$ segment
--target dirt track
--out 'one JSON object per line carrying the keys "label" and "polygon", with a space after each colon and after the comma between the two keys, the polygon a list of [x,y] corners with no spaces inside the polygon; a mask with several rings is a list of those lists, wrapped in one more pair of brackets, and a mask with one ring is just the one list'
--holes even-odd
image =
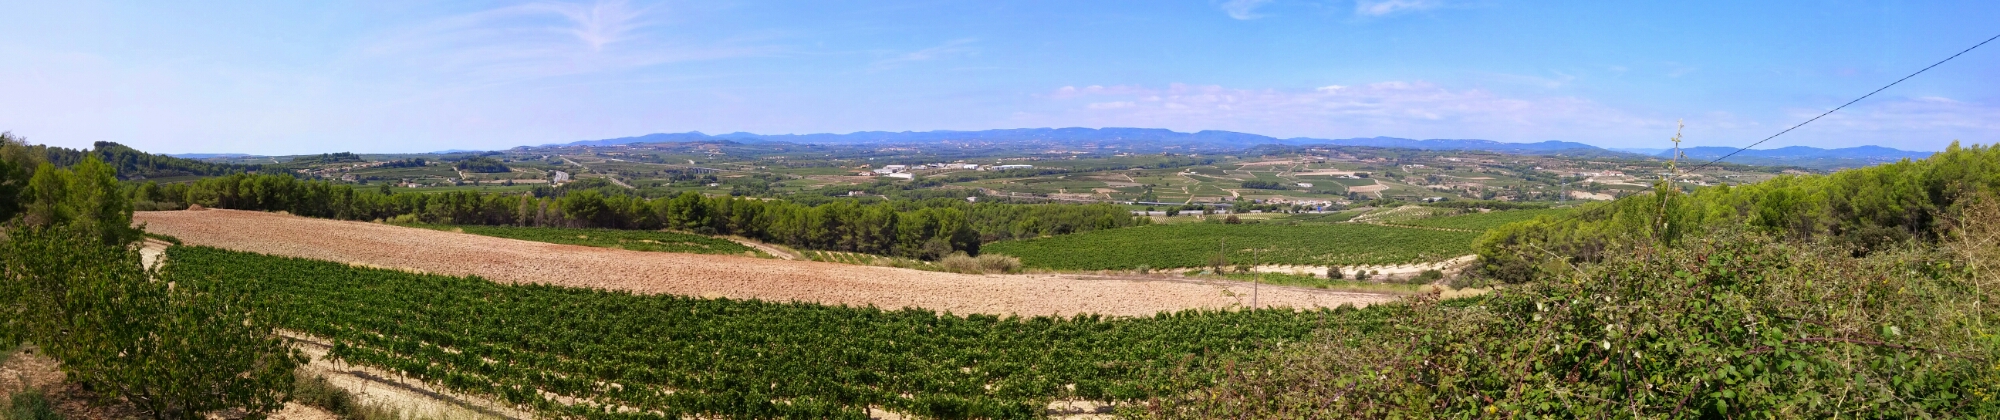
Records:
{"label": "dirt track", "polygon": [[[1043,315],[1091,313],[1137,316],[1184,309],[1241,307],[1250,303],[1249,285],[1201,283],[1169,280],[1105,280],[1056,275],[965,275],[892,268],[726,256],[648,252],[543,243],[359,222],[337,221],[249,211],[205,210],[135,213],[134,221],[147,224],[147,230],[177,237],[186,244],[453,275],[476,275],[498,281],[631,290],[636,292],[779,301],[799,301],[890,308],[917,307],[960,313]],[[1395,299],[1389,295],[1324,291],[1266,286],[1258,300],[1266,307],[1333,307],[1344,303],[1361,305]]]}

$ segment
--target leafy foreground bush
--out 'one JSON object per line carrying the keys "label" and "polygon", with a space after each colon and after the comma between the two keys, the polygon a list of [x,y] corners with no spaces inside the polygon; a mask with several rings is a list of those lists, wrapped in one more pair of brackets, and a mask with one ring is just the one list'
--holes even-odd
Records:
{"label": "leafy foreground bush", "polygon": [[1847,170],[1828,175],[1782,176],[1752,185],[1704,187],[1685,194],[1673,188],[1657,188],[1654,192],[1629,196],[1612,202],[1585,205],[1572,217],[1549,216],[1493,228],[1473,244],[1483,274],[1511,283],[1532,281],[1569,271],[1545,256],[1558,254],[1571,263],[1591,263],[1610,257],[1605,253],[1635,238],[1654,238],[1671,245],[1686,237],[1699,237],[1711,230],[1744,227],[1793,240],[1839,242],[1858,254],[1891,248],[1906,242],[1936,244],[1945,228],[1941,223],[1961,213],[1973,197],[2000,194],[2000,147],[1960,147],[1956,142],[1944,151],[1925,159]]}
{"label": "leafy foreground bush", "polygon": [[139,253],[133,248],[96,242],[73,227],[30,228],[9,229],[0,243],[0,324],[57,360],[68,379],[113,398],[123,398],[157,418],[198,418],[203,414],[234,407],[258,414],[279,408],[292,383],[292,370],[303,361],[272,333],[268,325],[252,322],[243,297],[200,287],[153,280],[150,271],[141,269]]}
{"label": "leafy foreground bush", "polygon": [[1445,301],[1426,296],[1412,300],[1407,317],[1376,334],[1331,330],[1228,370],[1220,385],[1155,401],[1124,414],[1147,418],[1457,417],[1471,415],[1511,417],[1775,417],[1788,418],[1873,417],[2000,417],[1999,312],[1992,304],[2000,295],[1992,267],[2000,258],[1911,246],[1859,258],[1831,240],[1808,244],[1785,243],[1757,233],[1724,233],[1690,240],[1681,247],[1664,249],[1633,246],[1612,250],[1603,262],[1578,267],[1536,283],[1501,290],[1475,301]]}
{"label": "leafy foreground bush", "polygon": [[[113,168],[92,154],[68,170],[31,159],[14,139],[0,132],[0,308],[0,341],[31,341],[58,362],[66,378],[111,399],[122,398],[157,419],[199,418],[208,413],[237,407],[253,415],[277,409],[291,384],[291,372],[301,359],[273,335],[269,326],[256,323],[241,297],[187,284],[174,284],[153,278],[155,273],[142,268],[139,252],[132,246],[144,232],[131,227],[131,207],[119,190]],[[21,169],[33,166],[32,176]]]}

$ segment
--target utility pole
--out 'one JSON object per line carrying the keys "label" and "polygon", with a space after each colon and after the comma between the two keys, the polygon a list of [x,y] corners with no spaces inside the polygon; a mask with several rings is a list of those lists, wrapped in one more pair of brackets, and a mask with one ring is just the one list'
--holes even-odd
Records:
{"label": "utility pole", "polygon": [[1258,304],[1259,291],[1261,282],[1261,271],[1256,270],[1257,265],[1260,263],[1259,254],[1260,249],[1253,248],[1253,259],[1252,270],[1257,272],[1253,280],[1253,301],[1252,308],[1254,309],[1260,307]]}

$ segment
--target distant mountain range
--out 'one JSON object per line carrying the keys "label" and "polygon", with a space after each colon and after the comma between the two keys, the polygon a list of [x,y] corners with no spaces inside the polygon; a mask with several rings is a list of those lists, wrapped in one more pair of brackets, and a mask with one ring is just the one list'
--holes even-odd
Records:
{"label": "distant mountain range", "polygon": [[[1825,149],[1802,146],[1793,146],[1774,149],[1754,149],[1737,152],[1738,148],[1720,147],[1698,147],[1683,149],[1683,155],[1691,159],[1702,161],[1710,161],[1728,156],[1723,162],[1757,165],[1785,165],[1821,169],[1831,169],[1869,166],[1907,159],[1922,159],[1931,156],[1934,152],[1907,151],[1871,145],[1847,148]],[[1666,150],[1653,155],[1662,158],[1672,158],[1672,150]]]}
{"label": "distant mountain range", "polygon": [[1172,147],[1238,150],[1261,145],[1314,145],[1359,146],[1432,150],[1481,150],[1498,152],[1543,154],[1570,151],[1581,153],[1603,153],[1611,151],[1581,143],[1557,141],[1533,143],[1507,143],[1488,140],[1448,139],[1419,140],[1389,137],[1326,139],[1300,137],[1283,139],[1255,134],[1213,130],[1186,133],[1163,129],[1135,128],[1030,128],[969,131],[886,132],[873,131],[844,134],[794,134],[768,135],[740,132],[712,135],[699,132],[651,134],[640,136],[545,145],[550,146],[603,146],[644,143],[707,141],[726,140],[744,142],[776,142],[833,145],[884,144],[916,144],[946,142],[1003,143],[1015,142],[1145,149]]}
{"label": "distant mountain range", "polygon": [[[741,132],[713,135],[698,132],[649,134],[640,136],[545,145],[550,146],[606,146],[627,144],[729,140],[748,143],[767,142],[833,145],[896,144],[920,144],[946,142],[1045,144],[1071,146],[1089,146],[1137,151],[1156,151],[1171,148],[1190,150],[1238,150],[1264,145],[1313,146],[1354,146],[1432,150],[1473,150],[1515,154],[1671,158],[1672,152],[1667,149],[1629,148],[1603,148],[1581,143],[1554,140],[1532,143],[1514,143],[1474,139],[1413,139],[1389,137],[1330,139],[1300,137],[1280,138],[1246,133],[1212,130],[1189,133],[1147,128],[1039,128],[956,131],[895,132],[869,131],[840,134],[791,134],[769,135]],[[1865,166],[1896,161],[1904,158],[1919,159],[1933,154],[1875,146],[1833,149],[1794,146],[1777,149],[1748,150],[1727,158],[1728,163],[1832,169]],[[1696,147],[1682,150],[1689,159],[1710,160],[1727,155],[1737,149],[1724,147]]]}

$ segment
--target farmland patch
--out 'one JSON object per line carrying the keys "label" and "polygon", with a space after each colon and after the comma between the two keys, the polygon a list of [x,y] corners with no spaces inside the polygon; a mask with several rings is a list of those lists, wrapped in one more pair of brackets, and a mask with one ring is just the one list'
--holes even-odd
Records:
{"label": "farmland patch", "polygon": [[1192,223],[1133,227],[1051,237],[986,244],[982,251],[1019,257],[1027,267],[1067,270],[1116,270],[1199,267],[1215,265],[1217,255],[1227,255],[1222,265],[1253,264],[1275,264],[1337,266],[1394,264],[1442,260],[1469,254],[1477,233],[1353,224],[1305,225]]}

